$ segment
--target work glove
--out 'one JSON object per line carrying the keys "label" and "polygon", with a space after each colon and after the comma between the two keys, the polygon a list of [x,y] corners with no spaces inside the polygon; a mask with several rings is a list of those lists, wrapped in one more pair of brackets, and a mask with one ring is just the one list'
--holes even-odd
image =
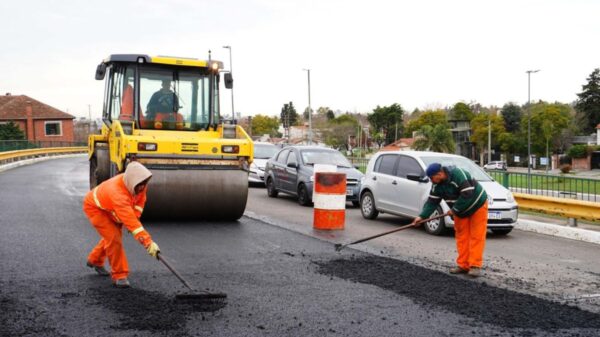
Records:
{"label": "work glove", "polygon": [[160,253],[160,249],[158,245],[154,242],[152,241],[146,248],[147,251],[149,255],[150,255],[153,257],[158,259],[158,253]]}
{"label": "work glove", "polygon": [[419,222],[423,220],[422,219],[421,217],[416,217],[411,224],[412,225],[415,227],[419,227],[423,224]]}

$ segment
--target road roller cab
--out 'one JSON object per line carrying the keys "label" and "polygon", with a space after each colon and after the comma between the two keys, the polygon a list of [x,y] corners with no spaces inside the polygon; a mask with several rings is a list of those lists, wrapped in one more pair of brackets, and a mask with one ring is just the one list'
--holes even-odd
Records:
{"label": "road roller cab", "polygon": [[[225,220],[238,219],[244,212],[248,190],[247,182],[249,166],[253,159],[253,147],[251,139],[239,125],[220,123],[219,100],[220,69],[224,66],[219,61],[169,57],[152,57],[145,55],[112,55],[100,63],[96,71],[96,80],[105,80],[102,134],[89,136],[90,184],[91,188],[124,170],[129,161],[139,161],[152,171],[153,177],[148,187],[148,200],[143,216],[152,218],[221,219]],[[230,89],[233,81],[227,77],[224,85]]]}

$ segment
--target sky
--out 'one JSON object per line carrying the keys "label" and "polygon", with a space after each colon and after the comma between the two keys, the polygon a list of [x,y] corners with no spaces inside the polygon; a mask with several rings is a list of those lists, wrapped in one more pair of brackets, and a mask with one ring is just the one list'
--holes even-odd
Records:
{"label": "sky", "polygon": [[[592,71],[600,66],[600,1],[590,0],[452,0],[391,1],[319,0],[170,0],[109,0],[99,1],[3,0],[0,4],[0,27],[2,46],[0,50],[0,94],[26,95],[76,116],[101,117],[103,84],[93,78],[97,64],[110,54],[131,53],[206,58],[210,49],[213,59],[223,60],[226,70],[230,68],[229,51],[222,46],[230,45],[233,64],[235,110],[242,115],[279,115],[283,104],[291,101],[300,113],[308,106],[308,77],[305,69],[310,69],[311,105],[313,109],[323,106],[336,110],[369,113],[376,107],[400,103],[405,110],[442,108],[460,102],[501,106],[508,102],[526,103],[528,98],[528,70],[541,70],[531,76],[531,100],[569,103],[575,100]],[[231,94],[224,89],[221,99],[222,114],[231,114]]]}

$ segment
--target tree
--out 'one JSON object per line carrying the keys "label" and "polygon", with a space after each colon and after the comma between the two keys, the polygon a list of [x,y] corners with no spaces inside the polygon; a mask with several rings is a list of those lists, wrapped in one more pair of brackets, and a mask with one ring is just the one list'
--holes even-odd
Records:
{"label": "tree", "polygon": [[[306,107],[303,113],[303,117],[305,121],[308,121],[309,119],[309,109],[310,108]],[[311,109],[311,112],[314,113],[314,110]]]}
{"label": "tree", "polygon": [[501,111],[502,116],[504,121],[504,125],[506,132],[515,132],[519,130],[520,120],[521,122],[522,111],[521,107],[513,103],[509,103],[504,105]]}
{"label": "tree", "polygon": [[550,104],[543,102],[539,102],[531,107],[531,136],[532,152],[539,153],[546,153],[546,156],[549,156],[549,152],[554,149],[555,144],[558,143],[558,139],[562,132],[569,127],[571,116],[570,112],[571,108],[567,104],[556,103]]}
{"label": "tree", "polygon": [[587,79],[588,83],[582,86],[582,93],[577,94],[579,98],[575,104],[575,108],[582,116],[584,121],[584,125],[582,125],[582,130],[586,133],[590,133],[594,132],[596,127],[600,122],[600,68],[596,68]]}
{"label": "tree", "polygon": [[462,102],[459,102],[455,104],[451,110],[451,116],[453,120],[468,120],[470,121],[473,117],[474,116],[473,112],[470,107],[466,104]]}
{"label": "tree", "polygon": [[[487,152],[490,127],[491,125],[491,144],[498,144],[499,136],[506,133],[502,116],[490,112],[488,113],[481,113],[475,116],[471,121],[472,134],[470,140],[476,144],[480,154],[480,163],[484,163],[483,156]],[[504,138],[502,139],[505,141],[508,139]]]}
{"label": "tree", "polygon": [[429,110],[421,113],[418,118],[409,121],[406,127],[406,131],[405,133],[406,137],[412,137],[414,131],[418,131],[425,125],[433,126],[441,124],[442,125],[449,129],[450,127],[447,119],[447,115],[445,111],[441,110]]}
{"label": "tree", "polygon": [[350,136],[356,135],[359,125],[357,119],[351,115],[342,115],[328,122],[328,127],[322,131],[322,134],[325,144],[337,149],[341,149],[350,150],[348,142]]}
{"label": "tree", "polygon": [[15,124],[11,121],[5,124],[0,124],[0,140],[21,140],[25,139],[25,136],[23,131]]}
{"label": "tree", "polygon": [[255,136],[261,135],[268,134],[272,137],[278,136],[279,120],[276,116],[272,117],[258,114],[260,115],[255,115],[252,119],[252,135],[257,135]]}
{"label": "tree", "polygon": [[443,124],[439,124],[434,126],[429,125],[425,125],[418,131],[418,135],[412,147],[416,150],[424,151],[427,150],[437,152],[454,153],[455,149],[455,143],[451,131]]}
{"label": "tree", "polygon": [[386,106],[382,107],[378,106],[373,110],[373,113],[367,115],[367,119],[374,130],[378,130],[384,133],[387,144],[394,142],[398,137],[402,135],[403,129],[403,114],[404,112],[400,104],[395,103],[390,106]]}
{"label": "tree", "polygon": [[289,104],[284,104],[281,111],[280,118],[281,123],[285,129],[289,129],[291,125],[292,126],[297,124],[298,119],[298,115],[294,107],[292,102],[287,103]]}

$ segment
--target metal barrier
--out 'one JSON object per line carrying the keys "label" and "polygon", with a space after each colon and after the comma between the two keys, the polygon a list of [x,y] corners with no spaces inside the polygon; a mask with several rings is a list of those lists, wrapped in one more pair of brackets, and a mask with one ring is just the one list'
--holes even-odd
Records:
{"label": "metal barrier", "polygon": [[26,150],[10,151],[0,152],[0,165],[9,163],[25,159],[47,156],[60,154],[71,153],[78,153],[87,152],[88,148],[86,147],[57,147],[53,148],[49,148],[31,149]]}
{"label": "metal barrier", "polygon": [[347,158],[351,163],[351,164],[356,166],[358,170],[364,173],[366,172],[366,170],[369,160],[368,158],[352,157],[347,157]]}
{"label": "metal barrier", "polygon": [[520,209],[530,210],[542,213],[561,216],[566,218],[573,219],[596,221],[600,221],[600,203],[585,201],[542,196],[519,193],[514,193],[514,196],[518,203]]}
{"label": "metal barrier", "polygon": [[497,181],[514,192],[535,195],[567,199],[573,199],[594,202],[600,202],[600,180],[562,176],[563,175],[531,174],[531,189],[528,188],[528,184],[527,173],[510,172],[500,171],[488,171],[488,173]]}

